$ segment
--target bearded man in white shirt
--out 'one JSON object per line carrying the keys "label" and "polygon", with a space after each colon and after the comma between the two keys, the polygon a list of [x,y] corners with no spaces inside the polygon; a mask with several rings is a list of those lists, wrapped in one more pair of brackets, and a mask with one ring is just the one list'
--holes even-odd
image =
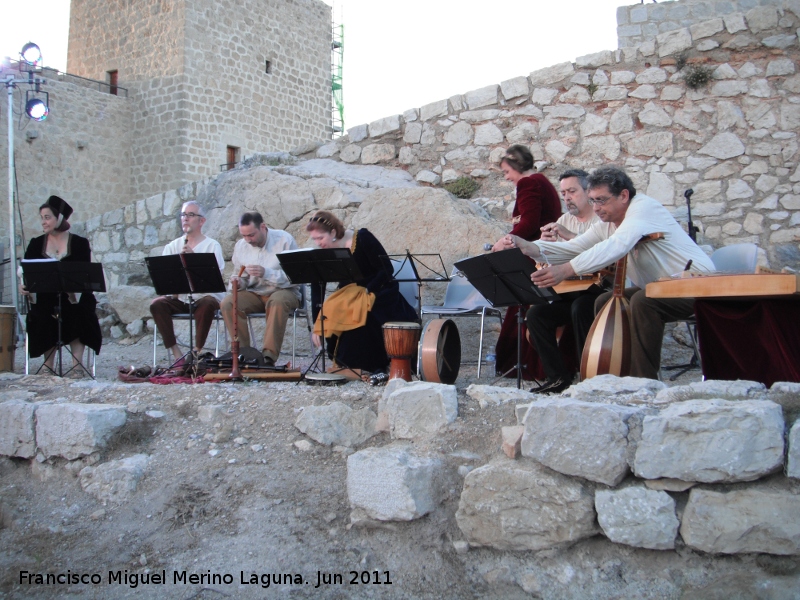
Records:
{"label": "bearded man in white shirt", "polygon": [[[295,240],[289,233],[282,230],[268,229],[261,214],[257,212],[245,212],[239,220],[239,231],[242,237],[235,245],[232,259],[234,276],[230,280],[231,289],[236,284],[238,291],[238,303],[237,328],[240,345],[252,347],[246,314],[265,312],[266,324],[261,350],[266,364],[272,367],[278,359],[288,318],[299,305],[301,296],[299,287],[292,284],[281,267],[276,255],[282,251],[299,249]],[[233,331],[233,312],[232,295],[228,295],[222,302],[220,308],[230,335]],[[241,277],[237,276],[242,266],[244,271]]]}
{"label": "bearded man in white shirt", "polygon": [[[631,376],[658,379],[662,341],[665,323],[688,318],[694,314],[694,299],[661,299],[647,298],[645,292],[646,284],[682,271],[690,262],[690,271],[710,274],[715,270],[712,261],[695,243],[660,202],[643,194],[638,194],[630,178],[618,167],[602,167],[590,175],[588,194],[595,213],[602,222],[592,225],[586,233],[566,242],[527,242],[516,237],[510,240],[527,255],[548,265],[531,275],[532,282],[539,287],[551,287],[569,277],[593,273],[627,255],[627,274],[635,286],[624,290],[630,304],[632,348]],[[643,236],[659,232],[665,234],[663,239],[635,247]],[[596,298],[595,312],[599,311],[612,294],[608,292]]]}
{"label": "bearded man in white shirt", "polygon": [[[526,315],[526,321],[531,343],[537,350],[546,378],[541,386],[532,390],[538,393],[559,393],[571,385],[575,372],[569,369],[559,348],[557,333],[559,327],[571,324],[579,360],[585,341],[594,319],[594,301],[605,289],[594,283],[587,290],[562,294],[557,302],[531,306]],[[588,190],[588,173],[580,169],[570,169],[559,175],[559,186],[567,211],[555,222],[542,227],[541,241],[568,241],[586,232],[594,222],[600,222],[589,201]]]}
{"label": "bearded man in white shirt", "polygon": [[[180,215],[183,236],[174,240],[165,246],[162,256],[184,253],[214,253],[221,274],[224,267],[224,259],[220,244],[215,240],[202,234],[202,228],[206,221],[203,208],[195,202],[191,201],[183,204]],[[182,366],[186,361],[181,358],[181,353],[175,336],[172,315],[189,312],[188,298],[184,296],[162,296],[151,301],[150,310],[157,328],[162,337],[165,347],[170,350],[177,361],[174,366]],[[197,352],[201,352],[206,340],[212,322],[224,293],[214,294],[194,294],[192,311],[196,325],[193,349]]]}

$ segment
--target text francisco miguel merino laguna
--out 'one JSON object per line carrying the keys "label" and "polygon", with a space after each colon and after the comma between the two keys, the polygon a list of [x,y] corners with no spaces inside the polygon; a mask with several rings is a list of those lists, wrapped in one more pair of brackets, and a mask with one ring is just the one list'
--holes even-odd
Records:
{"label": "text francisco miguel merino laguna", "polygon": [[[130,573],[126,570],[108,571],[106,579],[99,573],[81,573],[68,571],[59,573],[37,573],[26,571],[19,571],[19,585],[27,585],[115,585],[124,585],[134,589],[141,585],[165,585],[169,582],[165,571],[144,573]],[[389,571],[375,571],[349,571],[347,579],[340,573],[326,573],[318,570],[312,581],[304,579],[302,575],[297,573],[246,573],[241,570],[238,585],[259,585],[263,588],[268,588],[272,585],[307,585],[314,583],[315,588],[325,585],[341,585],[347,583],[351,585],[392,584]],[[186,571],[172,571],[172,585],[185,584],[230,585],[235,581],[234,575],[227,573],[213,573],[209,571],[191,574]]]}

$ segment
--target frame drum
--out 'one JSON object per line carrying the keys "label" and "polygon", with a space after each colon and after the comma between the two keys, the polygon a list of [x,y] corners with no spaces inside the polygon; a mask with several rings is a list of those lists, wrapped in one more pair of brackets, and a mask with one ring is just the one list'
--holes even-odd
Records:
{"label": "frame drum", "polygon": [[383,325],[384,344],[387,354],[391,360],[390,366],[389,379],[400,378],[410,382],[412,380],[411,373],[411,360],[417,347],[420,331],[420,325],[415,322],[388,322]]}
{"label": "frame drum", "polygon": [[419,345],[418,371],[420,380],[448,384],[454,384],[459,373],[461,357],[461,346],[460,337],[457,327],[453,321],[448,319],[434,319],[428,323],[421,337]]}

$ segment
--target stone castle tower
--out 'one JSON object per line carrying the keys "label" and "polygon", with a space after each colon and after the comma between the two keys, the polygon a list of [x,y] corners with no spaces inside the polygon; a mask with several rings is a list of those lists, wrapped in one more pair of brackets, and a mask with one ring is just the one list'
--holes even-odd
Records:
{"label": "stone castle tower", "polygon": [[219,173],[221,166],[236,161],[253,152],[287,150],[306,142],[330,137],[330,91],[331,7],[317,0],[72,0],[67,72],[127,88],[132,105],[131,190],[135,200]]}

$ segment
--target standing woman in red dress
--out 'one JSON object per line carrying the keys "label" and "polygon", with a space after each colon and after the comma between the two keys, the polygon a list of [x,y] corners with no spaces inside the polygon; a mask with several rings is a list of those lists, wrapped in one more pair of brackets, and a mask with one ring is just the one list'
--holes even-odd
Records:
{"label": "standing woman in red dress", "polygon": [[[506,180],[516,184],[516,200],[512,216],[513,227],[510,233],[529,241],[539,239],[542,226],[556,221],[563,214],[557,190],[543,174],[534,172],[533,157],[529,149],[521,145],[512,145],[499,163]],[[509,307],[502,325],[496,348],[496,371],[498,375],[507,373],[508,377],[516,377],[517,351],[517,307]],[[544,375],[538,356],[526,338],[523,328],[522,343],[522,378],[527,380],[542,379]],[[506,243],[505,235],[492,248],[493,252],[509,249],[513,246]],[[524,313],[529,307],[524,307]]]}

